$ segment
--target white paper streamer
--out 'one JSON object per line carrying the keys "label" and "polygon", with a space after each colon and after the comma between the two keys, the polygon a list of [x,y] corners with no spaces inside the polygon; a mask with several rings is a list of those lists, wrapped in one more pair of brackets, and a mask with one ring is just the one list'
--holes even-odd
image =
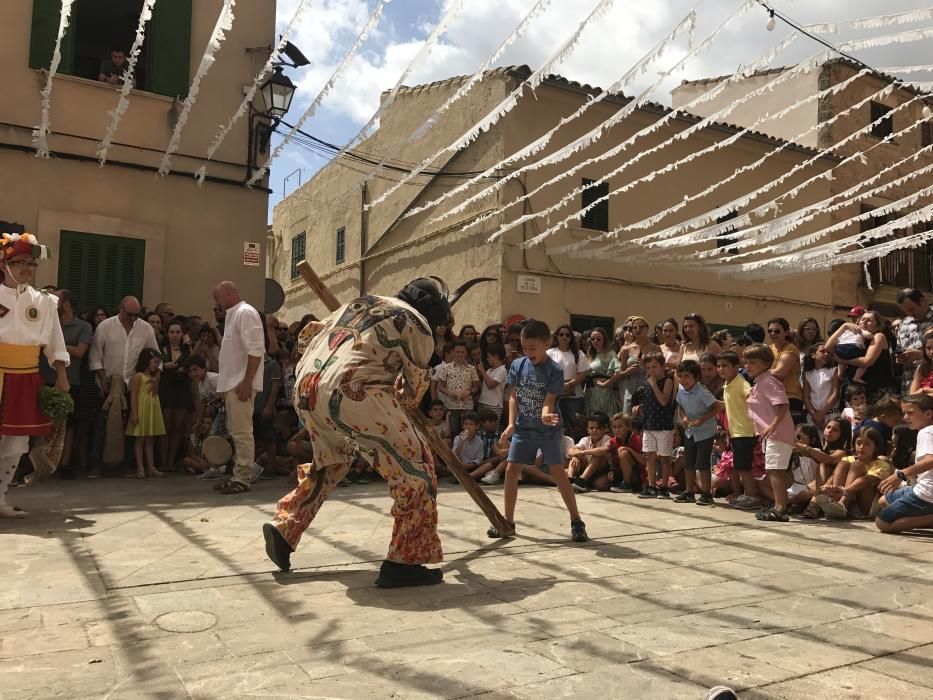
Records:
{"label": "white paper streamer", "polygon": [[170,140],[161,160],[158,172],[159,176],[164,177],[170,172],[172,157],[180,143],[182,131],[187,122],[191,109],[196,101],[200,90],[200,83],[210,69],[215,60],[215,55],[220,48],[228,31],[232,28],[234,19],[234,7],[236,0],[225,0],[222,7],[210,38],[195,75],[190,85],[187,96],[183,102],[183,107],[181,113],[178,117]]}
{"label": "white paper streamer", "polygon": [[[351,61],[366,40],[370,32],[377,27],[382,16],[384,8],[390,0],[379,0],[369,18],[353,43],[344,55],[332,74],[313,101],[281,141],[272,151],[266,161],[253,175],[247,183],[250,188],[262,179],[274,160],[279,157],[285,147],[304,125],[315,113],[317,109],[349,66]],[[350,141],[341,151],[341,154],[349,146]],[[411,63],[405,72],[411,69]],[[382,113],[377,109],[377,115]],[[369,123],[373,122],[374,116]]]}
{"label": "white paper streamer", "polygon": [[[571,214],[528,241],[525,245],[529,247],[536,245],[587,213],[592,208],[614,196],[628,191],[645,182],[651,182],[659,176],[672,171],[689,162],[734,144],[765,120],[777,118],[821,96],[821,93],[807,96],[796,104],[787,107],[774,114],[764,113],[751,126],[740,129],[732,136],[670,163],[599,198],[583,209]],[[782,74],[757,90],[750,92],[718,112],[703,119],[664,142],[644,151],[604,176],[603,181],[615,176],[636,162],[678,140],[683,140],[714,123],[741,104],[774,87],[777,82],[785,80],[799,72],[808,72],[829,56],[830,52],[826,51]],[[556,204],[542,211],[537,215],[545,215],[560,208],[582,191],[582,187],[564,197]],[[845,83],[823,91],[827,94],[844,89]],[[772,153],[755,164],[744,166],[743,170],[754,169]],[[780,149],[790,147],[791,143],[784,143]],[[716,186],[720,186],[727,181],[722,180]],[[571,245],[567,249],[577,249]],[[855,79],[851,77],[847,83]],[[685,205],[682,201],[678,206]]]}
{"label": "white paper streamer", "polygon": [[927,65],[913,66],[904,66],[886,67],[879,69],[882,73],[895,74],[909,74],[919,72],[929,72],[933,69],[928,63]]}
{"label": "white paper streamer", "polygon": [[[574,33],[550,56],[548,60],[525,81],[475,124],[462,136],[427,160],[428,164],[445,153],[455,153],[476,139],[515,107],[526,88],[532,91],[549,75],[554,68],[568,58],[577,48],[584,30],[592,21],[606,12],[615,0],[600,0],[578,26]],[[422,207],[408,210],[402,218],[406,218],[432,206],[468,186],[479,178],[473,178],[440,198]],[[497,163],[494,168],[500,167]]]}
{"label": "white paper streamer", "polygon": [[824,23],[805,25],[806,29],[813,33],[820,34],[837,34],[842,27],[860,30],[871,29],[915,23],[933,18],[933,8],[852,20],[846,20],[835,23]]}
{"label": "white paper streamer", "polygon": [[144,0],[137,26],[136,34],[128,57],[126,70],[117,105],[114,109],[110,111],[111,121],[99,146],[96,153],[98,155],[101,168],[105,164],[108,151],[119,124],[129,105],[129,94],[134,85],[135,68],[145,37],[145,31],[146,23],[152,18],[152,10],[157,0]]}
{"label": "white paper streamer", "polygon": [[[794,166],[791,170],[757,190],[712,211],[669,229],[625,242],[619,247],[642,246],[653,248],[669,248],[696,244],[711,240],[733,228],[747,225],[751,220],[749,212],[722,224],[671,239],[671,233],[683,231],[692,226],[709,224],[729,213],[743,208],[752,200],[778,186],[797,172],[817,162],[823,156],[822,152]],[[770,201],[757,207],[753,213],[759,216],[778,209],[777,202],[795,195],[814,182],[831,178],[834,171],[843,165],[864,157],[864,151],[860,151],[845,158],[831,169],[810,178]],[[914,98],[894,108],[888,113],[854,132],[826,149],[832,151],[858,138],[872,129],[878,123],[920,99]],[[811,130],[827,125],[845,116],[891,90],[894,86],[888,86],[837,114],[830,120],[814,126]],[[731,238],[740,239],[745,237],[744,231],[740,231]],[[786,148],[786,143],[777,150]],[[874,144],[870,150],[881,144]]]}
{"label": "white paper streamer", "polygon": [[[207,150],[206,158],[209,162],[215,153],[238,120],[246,114],[258,88],[272,71],[272,65],[277,58],[288,41],[292,31],[309,5],[314,0],[301,0],[294,14],[284,29],[278,44],[270,54],[268,59],[254,79],[238,108],[225,125],[220,126],[217,134]],[[202,165],[197,171],[195,176],[199,184],[203,183],[207,173],[206,165]]]}
{"label": "white paper streamer", "polygon": [[[449,216],[462,211],[475,201],[502,187],[509,179],[513,179],[526,171],[539,168],[559,161],[581,150],[592,143],[585,135],[583,138],[567,146],[559,152],[537,162],[530,164],[508,174],[491,185],[478,192],[455,207],[430,220],[431,224],[441,221]],[[557,207],[553,207],[547,212],[541,212],[531,215],[526,215],[510,222],[506,226],[509,228],[514,228],[530,218],[535,218],[546,214],[557,209]],[[447,193],[437,200],[417,209],[411,211],[406,214],[406,217],[420,212],[436,203],[453,195],[457,191],[453,191]],[[630,111],[623,110],[610,120],[610,123],[615,123],[616,120],[624,117],[639,104],[639,99],[636,99],[634,104],[630,105]],[[567,172],[558,175],[542,185],[535,189],[536,192],[545,187],[549,186],[563,177],[569,176]],[[483,217],[481,220],[475,220],[471,222],[470,227],[480,225],[484,219],[485,220],[499,213],[500,212],[491,212]],[[585,188],[581,186],[565,197],[564,202],[568,201],[573,198]],[[863,44],[867,46],[872,45],[873,38],[856,42],[848,42],[848,45]],[[604,154],[586,162],[587,165],[592,165],[593,163],[611,156]],[[890,41],[898,43],[904,39],[904,35],[894,35]],[[510,203],[505,206],[511,206],[517,202],[530,197],[531,192]],[[626,165],[630,165],[648,153],[643,153],[638,155],[635,159],[629,161]],[[490,240],[494,240],[498,236],[505,232],[501,229],[490,237]],[[605,123],[593,130],[600,135],[605,127]],[[725,86],[721,84],[712,91],[718,94]],[[609,152],[614,155],[622,150],[617,146]],[[597,182],[605,181],[609,176],[605,176]],[[736,16],[744,13],[742,8],[736,14]],[[686,105],[680,109],[686,110],[690,105]],[[596,206],[602,199],[594,203],[590,206]],[[571,220],[582,214],[582,213],[572,216]],[[654,90],[653,85],[646,93]],[[675,138],[685,138],[685,136],[676,136]],[[580,143],[582,139],[584,141],[582,147]],[[537,238],[538,243],[543,239]],[[695,100],[690,104],[695,104]],[[505,207],[500,207],[500,211]]]}
{"label": "white paper streamer", "polygon": [[33,143],[37,149],[36,157],[49,159],[49,150],[47,138],[50,128],[50,104],[53,85],[53,79],[57,72],[61,59],[61,43],[68,26],[73,3],[74,0],[62,0],[61,5],[59,27],[45,86],[41,92],[41,122],[33,132]]}
{"label": "white paper streamer", "polygon": [[[711,46],[717,35],[729,24],[747,12],[755,4],[753,0],[740,4],[736,11],[731,15],[698,46],[692,49],[676,64],[666,71],[662,72],[658,80],[606,120],[569,144],[546,157],[528,164],[499,178],[496,182],[479,191],[452,208],[431,219],[432,224],[462,211],[474,202],[499,190],[509,181],[518,177],[526,172],[559,162],[595,143],[607,130],[627,117],[672,73],[684,65],[692,57]],[[474,178],[457,189],[448,192],[432,202],[405,214],[405,218],[432,207],[478,181]],[[538,141],[527,146],[504,162],[526,158],[541,151],[546,143]],[[667,37],[635,66],[644,71],[647,63],[656,59],[669,41]],[[630,71],[604,93],[618,89],[617,85],[629,83],[634,73]],[[689,14],[679,26],[693,25]],[[491,172],[500,167],[501,163],[491,167],[487,172]],[[477,225],[480,221],[472,221],[471,225]],[[692,47],[692,26],[690,26],[691,42]],[[606,96],[602,94],[596,99],[602,99]],[[582,113],[587,105],[577,112]],[[680,31],[675,28],[674,35]],[[568,119],[557,126],[565,124]]]}
{"label": "white paper streamer", "polygon": [[[772,154],[768,154],[757,162],[738,170],[732,176],[712,185],[696,195],[689,196],[677,204],[637,223],[617,228],[610,232],[589,238],[583,241],[555,249],[555,253],[578,253],[583,257],[593,257],[604,254],[611,248],[619,248],[640,245],[681,232],[697,225],[705,225],[724,215],[741,208],[760,194],[774,188],[797,170],[818,160],[820,155],[798,166],[778,180],[712,211],[671,228],[633,241],[623,241],[597,248],[588,247],[594,242],[618,237],[621,232],[639,228],[649,228],[668,216],[685,207],[692,201],[705,196],[749,169],[756,167]],[[881,46],[886,41],[893,43],[903,43],[907,41],[916,41],[933,36],[933,28],[848,42],[839,46],[844,50],[851,50],[868,46]],[[895,89],[893,84],[881,90],[878,95]],[[855,137],[857,132],[833,147],[839,146]],[[813,129],[811,128],[794,138],[799,138]],[[851,112],[855,107],[851,107],[843,113]],[[586,247],[590,249],[585,253],[580,252]],[[652,179],[659,171],[647,177]],[[780,148],[785,148],[792,144],[787,143]],[[730,221],[730,225],[736,225],[734,221]]]}
{"label": "white paper streamer", "polygon": [[[403,218],[414,215],[431,207],[436,203],[452,197],[474,185],[497,170],[540,153],[548,144],[557,131],[586,112],[590,107],[619,92],[635,78],[636,74],[646,72],[648,66],[659,58],[670,43],[685,31],[692,35],[697,17],[692,9],[683,20],[618,80],[594,97],[586,101],[572,115],[560,119],[558,123],[542,136],[476,176],[443,195],[433,202],[407,212]],[[569,158],[568,148],[575,145],[579,151],[586,147],[582,137],[556,153],[506,174],[484,189],[431,219],[429,223],[436,223],[463,211],[474,202],[499,190],[509,181],[518,177],[524,172],[556,161],[557,154],[566,152]],[[602,136],[609,127],[621,120],[635,109],[637,100],[628,104],[611,118],[589,133],[593,142]],[[673,71],[662,72],[658,82],[639,96],[640,100]]]}
{"label": "white paper streamer", "polygon": [[[463,85],[422,123],[408,139],[409,144],[413,143],[420,139],[454,103],[463,97],[484,77],[485,73],[498,59],[510,45],[523,35],[528,25],[534,18],[550,5],[552,0],[539,0],[526,15],[515,29],[500,45],[497,49]],[[364,207],[366,211],[390,197],[398,188],[406,184],[418,175],[443,153],[438,152],[415,166],[411,173],[406,174],[400,181],[390,187],[386,192]],[[386,155],[380,163],[393,158],[398,152],[398,148]],[[366,181],[377,170],[373,169],[366,175]]]}
{"label": "white paper streamer", "polygon": [[[722,81],[711,90],[703,93],[693,100],[637,132],[621,143],[558,174],[529,192],[473,220],[464,226],[463,231],[469,230],[519,203],[529,200],[542,190],[595,164],[613,157],[624,151],[641,137],[657,131],[676,118],[680,112],[685,112],[697,105],[713,99],[726,89],[733,81],[745,78],[767,65],[783,50],[789,46],[799,35],[796,29],[757,60],[726,80]],[[500,225],[499,230],[490,236],[490,241],[531,219],[541,216],[543,211],[532,214],[527,214]],[[594,182],[599,183],[620,172],[645,155],[641,152],[611,173]],[[585,186],[580,186],[562,198],[563,204],[575,198],[584,190]],[[676,135],[651,150],[657,150],[677,139]],[[537,162],[541,164],[549,164],[552,157],[558,153]],[[674,66],[670,72],[678,68]]]}

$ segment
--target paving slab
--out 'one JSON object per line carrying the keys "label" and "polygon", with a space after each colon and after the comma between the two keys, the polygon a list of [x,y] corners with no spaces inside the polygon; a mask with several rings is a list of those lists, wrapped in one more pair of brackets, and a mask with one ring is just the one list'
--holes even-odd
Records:
{"label": "paving slab", "polygon": [[[933,688],[933,538],[883,536],[869,522],[758,524],[750,515],[725,507],[698,509],[615,494],[585,494],[578,500],[592,540],[584,544],[568,543],[568,518],[554,488],[521,488],[518,538],[488,541],[485,520],[461,488],[442,484],[439,499],[440,528],[445,548],[445,584],[425,589],[382,591],[372,585],[391,531],[390,502],[381,482],[336,491],[293,555],[294,572],[281,575],[265,557],[260,528],[287,487],[283,480],[261,482],[248,494],[231,498],[212,493],[210,485],[177,475],[157,482],[114,479],[49,483],[13,492],[13,499],[32,513],[25,521],[0,521],[0,698],[445,698],[617,697],[702,699],[712,685],[731,685],[748,698],[847,698],[928,697]],[[491,498],[501,503],[501,487],[491,487]]]}

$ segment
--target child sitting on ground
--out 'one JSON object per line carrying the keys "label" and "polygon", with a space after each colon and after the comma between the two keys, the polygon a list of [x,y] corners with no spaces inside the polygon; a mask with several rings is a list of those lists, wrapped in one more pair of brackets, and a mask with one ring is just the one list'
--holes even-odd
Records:
{"label": "child sitting on ground", "polygon": [[868,408],[867,393],[864,386],[856,384],[850,384],[846,390],[846,406],[843,411],[843,416],[849,421],[850,425],[853,429],[867,417]]}
{"label": "child sitting on ground", "polygon": [[881,482],[893,473],[893,468],[886,455],[886,447],[883,436],[875,428],[863,428],[855,439],[854,452],[853,456],[843,458],[836,467],[830,479],[821,489],[822,493],[816,499],[816,503],[827,517],[835,519],[845,519],[850,513],[856,517],[867,517],[871,512],[873,503],[878,493],[878,487]]}
{"label": "child sitting on ground", "polygon": [[[471,410],[463,414],[462,418],[463,430],[454,438],[453,451],[471,474],[484,462],[484,440],[479,434],[479,416]],[[451,477],[452,483],[459,483],[456,477]]]}
{"label": "child sitting on ground", "polygon": [[[700,383],[701,373],[701,365],[693,360],[684,360],[677,366],[677,378],[680,385],[676,397],[678,411],[685,434],[684,447],[684,464],[685,488],[674,500],[682,503],[689,502],[704,506],[714,505],[711,493],[711,457],[716,428],[716,416],[724,409],[724,404],[716,399],[707,387]],[[699,498],[694,498],[699,485]]]}
{"label": "child sitting on ground", "polygon": [[[481,408],[477,413],[480,427],[479,436],[483,442],[483,448],[482,463],[475,469],[471,470],[471,475],[475,480],[479,480],[486,484],[498,482],[496,468],[507,454],[507,450],[498,446],[500,434],[498,430],[499,418],[493,411],[487,408]],[[487,477],[496,480],[494,481],[487,480]]]}
{"label": "child sitting on ground", "polygon": [[430,425],[434,430],[436,435],[443,440],[449,445],[451,444],[451,437],[449,423],[447,419],[447,412],[443,401],[439,400],[432,400],[429,405],[428,417]]}
{"label": "child sitting on ground", "polygon": [[646,460],[642,452],[642,445],[641,436],[634,431],[631,418],[625,414],[617,413],[612,418],[610,424],[613,436],[610,441],[609,461],[612,471],[610,491],[617,493],[636,493],[640,491],[642,483],[641,473],[645,468]]}
{"label": "child sitting on ground", "polygon": [[[573,490],[579,493],[585,493],[591,489],[596,478],[609,471],[609,455],[611,439],[609,435],[610,423],[608,416],[598,411],[588,418],[587,423],[588,435],[581,439],[566,455],[570,458],[568,466],[568,475],[571,479]],[[608,489],[608,481],[604,485],[604,490]]]}
{"label": "child sitting on ground", "polygon": [[213,418],[209,416],[204,416],[196,426],[190,436],[190,441],[186,451],[186,455],[182,460],[180,464],[181,468],[189,474],[198,474],[210,469],[213,465],[204,458],[203,451],[203,442],[210,434]]}
{"label": "child sitting on ground", "polygon": [[820,487],[820,476],[819,463],[808,454],[810,447],[820,446],[820,434],[815,426],[807,424],[797,425],[796,436],[796,443],[791,462],[793,481],[788,488],[788,507],[791,512],[802,512],[818,492]]}
{"label": "child sitting on ground", "polygon": [[871,417],[862,421],[853,428],[853,436],[857,436],[862,429],[872,428],[878,431],[884,440],[883,451],[887,455],[893,434],[893,430],[900,422],[902,418],[902,412],[899,402],[891,397],[883,397],[872,406],[870,412]]}
{"label": "child sitting on ground", "polygon": [[[837,358],[844,360],[850,360],[866,356],[868,347],[873,340],[874,335],[853,323],[843,323],[837,331],[838,335],[834,344],[827,342],[827,349]],[[856,384],[864,384],[864,375],[869,367],[858,367],[852,379]],[[837,369],[837,375],[840,381],[844,378],[847,365],[840,365]]]}
{"label": "child sitting on ground", "polygon": [[[918,431],[915,462],[904,469],[900,469],[880,483],[879,488],[884,494],[879,503],[881,509],[875,521],[878,528],[884,533],[898,533],[913,529],[933,527],[933,398],[925,394],[916,394],[903,400],[904,420],[908,427]],[[914,485],[909,484],[913,479],[917,479]]]}

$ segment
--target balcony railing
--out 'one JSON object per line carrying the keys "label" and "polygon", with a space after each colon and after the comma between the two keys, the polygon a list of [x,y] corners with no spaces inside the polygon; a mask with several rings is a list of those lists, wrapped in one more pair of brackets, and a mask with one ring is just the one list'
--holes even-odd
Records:
{"label": "balcony railing", "polygon": [[915,288],[923,290],[931,290],[933,278],[933,244],[928,243],[924,246],[912,249],[896,250],[882,258],[870,261],[869,270],[873,284],[892,286],[900,288]]}

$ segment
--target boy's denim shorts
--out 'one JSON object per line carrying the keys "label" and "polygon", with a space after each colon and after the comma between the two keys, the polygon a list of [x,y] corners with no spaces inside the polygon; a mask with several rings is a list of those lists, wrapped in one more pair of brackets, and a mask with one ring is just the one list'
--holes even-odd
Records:
{"label": "boy's denim shorts", "polygon": [[915,495],[911,486],[905,486],[884,496],[889,505],[878,513],[878,518],[884,522],[891,523],[901,518],[933,515],[933,504],[922,499]]}
{"label": "boy's denim shorts", "polygon": [[563,465],[564,459],[560,432],[551,437],[529,437],[516,434],[512,437],[508,455],[508,461],[525,465],[534,465],[539,449],[543,457],[544,466]]}

